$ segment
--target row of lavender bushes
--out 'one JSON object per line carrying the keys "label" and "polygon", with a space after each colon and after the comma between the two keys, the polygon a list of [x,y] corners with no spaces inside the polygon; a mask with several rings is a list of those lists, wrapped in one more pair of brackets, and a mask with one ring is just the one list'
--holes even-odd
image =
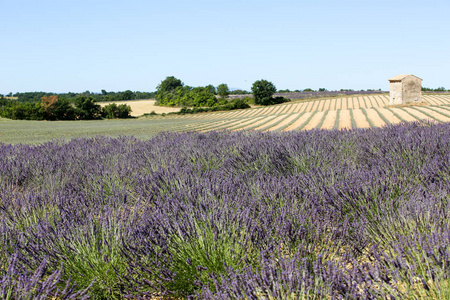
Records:
{"label": "row of lavender bushes", "polygon": [[36,146],[0,144],[0,298],[5,299],[147,299],[154,296],[207,299],[348,299],[450,297],[449,273],[450,255],[450,177],[449,172],[450,124],[411,123],[369,130],[274,133],[249,132],[169,133],[144,141],[131,137],[78,139],[67,142],[58,140]]}
{"label": "row of lavender bushes", "polygon": [[[282,97],[293,100],[298,100],[311,99],[327,97],[338,97],[356,95],[364,95],[381,94],[389,92],[376,90],[368,91],[362,91],[345,90],[341,91],[323,91],[301,92],[277,93],[274,94],[275,97]],[[233,99],[238,98],[252,97],[252,94],[243,94],[241,95],[229,95],[229,98]]]}

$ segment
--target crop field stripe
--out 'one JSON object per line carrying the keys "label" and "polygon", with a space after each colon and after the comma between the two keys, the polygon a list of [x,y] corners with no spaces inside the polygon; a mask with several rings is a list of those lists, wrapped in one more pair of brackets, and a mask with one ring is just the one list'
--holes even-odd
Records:
{"label": "crop field stripe", "polygon": [[397,112],[399,111],[393,110],[395,109],[389,107],[385,107],[385,109],[389,111],[396,117],[401,121],[404,122],[413,121],[415,120],[412,120],[410,115],[407,116],[407,119],[403,118],[406,116],[403,114],[401,115]]}
{"label": "crop field stripe", "polygon": [[283,112],[287,107],[287,105],[285,104],[278,104],[280,105],[276,105],[278,106],[278,110],[277,110],[273,113],[280,115],[278,114],[283,114]]}
{"label": "crop field stripe", "polygon": [[291,113],[292,114],[288,114],[287,117],[275,126],[274,126],[267,130],[272,131],[280,131],[285,128],[292,124],[293,120],[297,119],[301,114]]}
{"label": "crop field stripe", "polygon": [[447,98],[440,95],[435,95],[435,99],[436,99],[440,101],[442,105],[448,104],[448,99],[445,99]]}
{"label": "crop field stripe", "polygon": [[341,109],[342,109],[342,108],[344,105],[344,99],[340,98],[339,97],[338,104],[337,106],[336,104],[336,110]]}
{"label": "crop field stripe", "polygon": [[214,130],[218,130],[220,128],[228,127],[229,125],[230,124],[237,123],[235,122],[241,120],[239,119],[233,119],[226,121],[218,122],[218,124],[212,124],[212,125],[202,129],[208,131]]}
{"label": "crop field stripe", "polygon": [[277,117],[276,115],[268,115],[270,116],[266,116],[248,125],[238,128],[241,130],[252,130],[257,128],[263,125]]}
{"label": "crop field stripe", "polygon": [[283,130],[284,131],[291,131],[296,130],[296,128],[300,127],[305,121],[305,120],[309,118],[313,113],[309,112],[303,111],[300,118],[297,118],[295,122],[294,122],[288,127]]}
{"label": "crop field stripe", "polygon": [[250,118],[243,120],[242,121],[235,124],[236,125],[227,126],[226,130],[227,129],[232,130],[238,130],[256,122],[266,117],[267,116],[260,116],[258,117]]}
{"label": "crop field stripe", "polygon": [[364,96],[360,97],[363,99],[365,107],[363,108],[367,109],[370,108],[370,102],[368,98],[369,97]]}
{"label": "crop field stripe", "polygon": [[441,104],[446,104],[446,102],[438,96],[436,95],[431,96],[432,99],[436,101],[436,103]]}
{"label": "crop field stripe", "polygon": [[423,96],[423,98],[424,100],[432,105],[440,105],[444,103],[438,99],[437,99],[430,95],[427,95]]}
{"label": "crop field stripe", "polygon": [[430,111],[423,110],[422,108],[426,108],[424,107],[413,107],[415,106],[411,107],[410,108],[419,112],[437,121],[442,123],[445,122],[450,122],[450,118],[446,117],[446,116],[441,114],[438,112],[432,110]]}
{"label": "crop field stripe", "polygon": [[272,119],[254,129],[260,131],[265,131],[275,126],[288,117],[290,116],[288,115],[277,115]]}
{"label": "crop field stripe", "polygon": [[445,107],[439,106],[434,107],[426,106],[428,107],[423,107],[429,110],[431,110],[444,116],[448,118],[450,118],[450,111],[447,111],[443,108]]}
{"label": "crop field stripe", "polygon": [[382,104],[382,106],[388,106],[389,104],[389,97],[387,97],[384,95],[377,95],[377,97],[381,100]]}
{"label": "crop field stripe", "polygon": [[324,109],[325,101],[327,100],[322,99],[320,102],[319,106],[319,110],[323,111]]}
{"label": "crop field stripe", "polygon": [[374,102],[373,96],[367,96],[367,98],[370,104],[370,105],[369,109],[370,108],[377,106],[375,104],[375,100]]}
{"label": "crop field stripe", "polygon": [[375,128],[377,127],[369,117],[368,112],[367,114],[367,109],[365,108],[361,108],[361,110],[366,119],[369,124],[369,125],[371,128]]}
{"label": "crop field stripe", "polygon": [[329,110],[331,105],[331,103],[330,99],[327,99],[324,105],[324,109],[322,110]]}
{"label": "crop field stripe", "polygon": [[356,109],[353,109],[349,111],[350,113],[351,127],[354,129],[358,128],[356,123],[354,115],[354,110]]}
{"label": "crop field stripe", "polygon": [[381,127],[390,124],[390,122],[386,122],[385,119],[386,118],[382,118],[379,113],[378,110],[375,109],[375,107],[373,107],[369,109],[364,110],[366,111],[366,115],[369,121],[369,123],[371,123],[376,127]]}
{"label": "crop field stripe", "polygon": [[303,127],[302,130],[308,130],[316,128],[318,124],[322,118],[322,117],[325,112],[314,111],[314,115],[313,116],[310,120],[310,122]]}
{"label": "crop field stripe", "polygon": [[236,119],[229,120],[223,119],[222,120],[218,120],[211,122],[206,123],[208,124],[203,124],[203,126],[199,126],[197,130],[209,130],[212,128],[216,128],[221,126],[225,123],[226,124],[232,123],[236,121]]}
{"label": "crop field stripe", "polygon": [[241,114],[240,117],[248,117],[256,115],[261,114],[261,111],[267,108],[262,108],[256,107],[258,108],[253,108],[245,110],[245,113]]}
{"label": "crop field stripe", "polygon": [[330,107],[326,110],[335,110],[336,108],[336,99],[335,100],[334,98],[329,100],[330,102]]}
{"label": "crop field stripe", "polygon": [[321,129],[325,129],[330,130],[334,128],[336,124],[336,121],[338,113],[341,110],[340,109],[336,110],[331,110],[324,112],[325,118],[323,118],[323,122],[317,128]]}
{"label": "crop field stripe", "polygon": [[414,119],[419,121],[428,119],[428,117],[427,116],[423,117],[420,117],[416,115],[418,114],[413,114],[411,111],[406,109],[407,108],[402,107],[398,107],[398,109],[408,114],[414,118]]}
{"label": "crop field stripe", "polygon": [[295,103],[294,105],[293,103],[293,108],[290,108],[292,109],[288,112],[293,113],[297,113],[301,110],[300,109],[303,105],[303,103]]}
{"label": "crop field stripe", "polygon": [[348,102],[347,98],[343,98],[342,101],[342,105],[341,110],[345,110],[348,109]]}
{"label": "crop field stripe", "polygon": [[324,111],[322,116],[319,122],[315,127],[316,129],[320,129],[323,125],[326,118],[330,111],[331,110],[326,110],[328,111]]}
{"label": "crop field stripe", "polygon": [[287,112],[288,114],[293,113],[293,112],[295,109],[297,105],[297,103],[292,103],[290,107]]}
{"label": "crop field stripe", "polygon": [[359,101],[357,97],[352,97],[353,105],[353,109],[358,109],[360,108]]}
{"label": "crop field stripe", "polygon": [[385,124],[390,125],[393,123],[381,113],[378,107],[375,107],[373,108],[375,111],[384,122]]}
{"label": "crop field stripe", "polygon": [[303,111],[302,112],[294,114],[294,116],[289,122],[282,126],[276,129],[275,131],[289,131],[293,129],[294,128],[290,128],[307,112]]}
{"label": "crop field stripe", "polygon": [[444,104],[450,104],[450,95],[441,95],[437,97],[442,100]]}
{"label": "crop field stripe", "polygon": [[346,103],[347,101],[347,108],[345,109],[353,109],[353,102],[350,100],[352,99],[347,97],[346,100],[347,98]]}
{"label": "crop field stripe", "polygon": [[290,106],[290,104],[283,104],[283,108],[280,112],[280,114],[288,113],[286,112],[289,110]]}
{"label": "crop field stripe", "polygon": [[275,107],[274,105],[272,112],[271,110],[270,115],[276,114],[280,114],[280,109],[283,109],[284,107],[280,105],[276,105]]}
{"label": "crop field stripe", "polygon": [[300,125],[293,129],[291,129],[296,131],[298,130],[302,130],[311,120],[317,112],[318,111],[313,111],[315,112],[309,112],[308,111],[309,115]]}
{"label": "crop field stripe", "polygon": [[249,114],[245,117],[252,117],[257,116],[266,115],[269,109],[269,107],[262,107],[264,108],[259,107],[258,108],[254,108],[251,114]]}
{"label": "crop field stripe", "polygon": [[313,101],[309,101],[307,104],[306,108],[305,106],[305,111],[310,112],[312,108],[313,104]]}
{"label": "crop field stripe", "polygon": [[370,128],[371,126],[366,117],[362,109],[363,109],[362,107],[361,109],[357,109],[353,110],[353,114],[355,122],[356,122],[357,128]]}
{"label": "crop field stripe", "polygon": [[352,129],[352,123],[351,121],[352,117],[350,113],[351,110],[341,110],[339,116],[339,123],[338,128],[339,130],[346,129]]}
{"label": "crop field stripe", "polygon": [[375,99],[377,103],[377,107],[384,107],[385,105],[383,101],[378,96],[374,96],[374,100]]}
{"label": "crop field stripe", "polygon": [[339,109],[336,111],[336,115],[334,124],[333,128],[334,130],[338,130],[339,129],[340,117],[342,109]]}
{"label": "crop field stripe", "polygon": [[269,122],[272,124],[267,124],[267,125],[263,127],[258,129],[258,130],[263,131],[272,131],[279,127],[284,121],[289,119],[293,114],[287,114],[280,116],[275,120],[272,121],[274,122]]}
{"label": "crop field stripe", "polygon": [[313,106],[312,104],[311,110],[319,110],[317,109],[320,102],[321,101],[313,101]]}

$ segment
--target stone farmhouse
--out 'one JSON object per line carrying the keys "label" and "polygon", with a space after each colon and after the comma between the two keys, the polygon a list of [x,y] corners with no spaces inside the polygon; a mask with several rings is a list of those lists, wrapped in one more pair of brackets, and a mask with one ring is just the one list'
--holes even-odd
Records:
{"label": "stone farmhouse", "polygon": [[423,79],[413,75],[398,75],[389,79],[390,85],[390,105],[396,105],[416,103],[422,101],[422,88],[421,84]]}

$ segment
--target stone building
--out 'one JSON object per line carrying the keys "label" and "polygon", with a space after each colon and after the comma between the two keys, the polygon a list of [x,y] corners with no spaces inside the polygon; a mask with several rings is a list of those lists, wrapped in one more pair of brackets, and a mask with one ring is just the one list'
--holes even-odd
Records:
{"label": "stone building", "polygon": [[422,101],[422,89],[421,82],[422,84],[422,79],[413,75],[398,75],[389,79],[390,85],[390,100],[389,104],[392,105],[408,104]]}

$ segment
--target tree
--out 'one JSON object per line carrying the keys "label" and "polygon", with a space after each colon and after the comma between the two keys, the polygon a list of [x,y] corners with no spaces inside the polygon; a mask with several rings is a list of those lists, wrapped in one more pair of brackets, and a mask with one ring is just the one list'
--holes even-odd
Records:
{"label": "tree", "polygon": [[134,98],[134,94],[131,90],[127,90],[123,92],[122,95],[122,100],[132,100]]}
{"label": "tree", "polygon": [[83,120],[89,120],[100,119],[102,114],[102,111],[100,105],[94,103],[94,97],[80,96],[79,97],[75,99],[75,112],[77,116],[78,119]]}
{"label": "tree", "polygon": [[176,78],[173,76],[168,76],[167,78],[160,83],[157,87],[157,92],[170,92],[174,91],[177,87],[182,87],[185,85],[184,84],[181,80]]}
{"label": "tree", "polygon": [[270,105],[272,102],[272,97],[275,92],[276,92],[276,88],[274,84],[266,80],[262,79],[261,80],[255,81],[252,86],[253,97],[254,99],[254,103],[258,105]]}
{"label": "tree", "polygon": [[223,83],[217,86],[217,94],[222,98],[227,98],[230,92],[228,86],[228,85]]}

